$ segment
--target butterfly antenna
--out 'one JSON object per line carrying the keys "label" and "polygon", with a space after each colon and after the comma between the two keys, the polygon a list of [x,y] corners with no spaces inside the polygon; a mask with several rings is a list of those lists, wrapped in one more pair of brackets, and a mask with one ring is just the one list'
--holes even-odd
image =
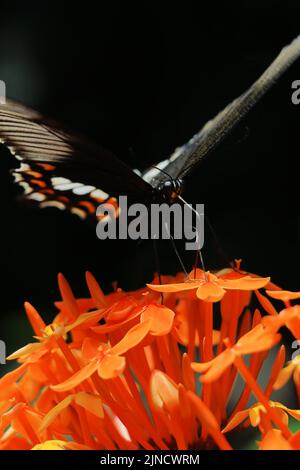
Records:
{"label": "butterfly antenna", "polygon": [[182,259],[177,248],[173,237],[170,233],[168,229],[168,227],[167,223],[165,223],[165,227],[168,234],[170,238],[172,246],[176,255],[178,259],[182,269],[187,277],[188,277],[188,274]]}
{"label": "butterfly antenna", "polygon": [[[205,213],[205,218],[209,228],[212,234],[218,250],[220,255],[224,260],[226,264],[232,268],[234,268],[233,262],[231,261],[222,247],[222,246],[212,225],[207,215]],[[184,199],[181,195],[178,195],[178,198],[194,212],[198,218],[200,217],[197,211],[186,201]],[[201,261],[202,266],[203,266],[203,262]],[[204,272],[205,272],[204,266],[203,268]],[[201,255],[200,260],[202,256],[203,255]]]}
{"label": "butterfly antenna", "polygon": [[[203,257],[202,252],[200,249],[196,251],[196,253],[194,265],[194,279],[196,279],[196,270],[198,266],[198,259],[200,260],[200,264],[204,274],[204,279],[207,280],[206,270],[204,262],[204,258]],[[191,227],[195,230],[197,229],[195,227]]]}
{"label": "butterfly antenna", "polygon": [[197,252],[199,257],[203,272],[204,272],[204,276],[205,280],[207,280],[206,276],[206,272],[203,256],[201,251],[200,248]]}
{"label": "butterfly antenna", "polygon": [[170,178],[171,181],[175,181],[174,180],[171,176],[171,175],[167,173],[167,172],[160,168],[154,165],[150,165],[152,166],[149,168],[154,168],[161,172]]}
{"label": "butterfly antenna", "polygon": [[198,219],[200,219],[200,215],[199,214],[192,206],[192,205],[187,202],[181,195],[177,195],[178,199],[182,201],[191,211],[195,213]]}
{"label": "butterfly antenna", "polygon": [[[201,249],[197,250],[196,255],[194,267],[194,278],[196,278],[196,272],[198,261],[198,257],[200,260],[201,266],[204,273],[204,277],[206,281],[207,280],[206,271],[204,263],[204,261],[201,250],[199,250]],[[194,209],[191,204],[189,204],[181,195],[177,195],[178,199],[182,201],[191,211],[195,213],[197,218],[200,219],[200,216],[197,210]],[[194,227],[191,228],[194,228],[192,229],[197,231],[198,230]]]}

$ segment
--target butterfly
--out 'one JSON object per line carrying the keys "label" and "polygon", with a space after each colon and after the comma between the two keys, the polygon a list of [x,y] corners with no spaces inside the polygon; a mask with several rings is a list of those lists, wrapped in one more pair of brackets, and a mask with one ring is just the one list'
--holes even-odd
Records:
{"label": "butterfly", "polygon": [[250,88],[221,111],[184,145],[178,148],[167,158],[142,173],[133,170],[111,153],[78,134],[70,132],[59,124],[20,104],[7,100],[6,104],[0,106],[0,142],[5,145],[20,163],[19,167],[13,170],[15,181],[24,189],[24,198],[42,208],[51,207],[67,210],[83,219],[95,218],[97,207],[101,204],[112,204],[118,213],[118,196],[123,194],[134,200],[150,201],[154,199],[170,203],[181,194],[183,186],[183,178],[196,166],[226,137],[245,115],[272,86],[277,80],[300,55],[300,35],[281,51],[273,62]]}

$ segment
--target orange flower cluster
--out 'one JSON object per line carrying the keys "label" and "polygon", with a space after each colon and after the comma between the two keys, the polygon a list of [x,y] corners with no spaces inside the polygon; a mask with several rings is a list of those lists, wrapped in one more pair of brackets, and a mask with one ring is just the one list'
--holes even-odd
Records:
{"label": "orange flower cluster", "polygon": [[[8,357],[19,362],[18,367],[0,379],[0,449],[89,449],[122,450],[213,449],[231,450],[231,432],[239,426],[241,430],[250,425],[257,427],[261,433],[259,449],[300,449],[300,433],[292,434],[288,426],[288,415],[300,420],[300,410],[292,410],[280,403],[270,400],[273,390],[283,387],[293,375],[297,392],[300,398],[300,361],[294,360],[285,365],[285,347],[277,345],[282,341],[278,330],[285,326],[295,337],[300,339],[300,307],[290,302],[300,298],[300,293],[284,291],[271,283],[269,278],[263,278],[241,271],[238,262],[235,269],[225,269],[213,274],[195,268],[186,280],[183,274],[163,277],[161,285],[156,280],[145,288],[128,294],[119,289],[105,296],[93,276],[89,272],[86,277],[90,297],[77,300],[66,280],[61,274],[58,279],[62,300],[55,304],[59,311],[51,325],[46,325],[37,310],[30,303],[25,303],[25,310],[34,332],[34,340]],[[262,388],[257,379],[269,352],[274,347],[273,360],[266,385]],[[278,313],[270,299],[284,303],[284,309]],[[243,387],[235,385],[238,374],[243,378]],[[260,309],[251,310],[253,297]],[[256,399],[252,407],[248,404],[251,394]]]}

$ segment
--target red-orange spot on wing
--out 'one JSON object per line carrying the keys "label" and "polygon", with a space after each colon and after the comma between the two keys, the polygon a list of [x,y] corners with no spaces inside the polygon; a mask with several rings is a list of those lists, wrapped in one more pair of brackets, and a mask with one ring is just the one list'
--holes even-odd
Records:
{"label": "red-orange spot on wing", "polygon": [[44,194],[52,195],[54,194],[54,190],[50,189],[45,189],[41,191],[40,192]]}
{"label": "red-orange spot on wing", "polygon": [[59,201],[66,203],[70,203],[70,201],[68,197],[62,196],[58,196],[56,199]]}
{"label": "red-orange spot on wing", "polygon": [[44,175],[42,173],[34,171],[27,171],[26,174],[33,176],[35,178],[40,178]]}
{"label": "red-orange spot on wing", "polygon": [[56,167],[53,165],[45,163],[37,163],[37,165],[41,167],[45,170],[47,171],[51,171],[55,170]]}
{"label": "red-orange spot on wing", "polygon": [[85,207],[92,215],[95,211],[95,208],[93,204],[91,202],[87,201],[80,201],[79,204],[80,206]]}
{"label": "red-orange spot on wing", "polygon": [[33,179],[31,180],[30,181],[31,185],[34,184],[42,188],[46,188],[47,186],[45,182],[40,180]]}

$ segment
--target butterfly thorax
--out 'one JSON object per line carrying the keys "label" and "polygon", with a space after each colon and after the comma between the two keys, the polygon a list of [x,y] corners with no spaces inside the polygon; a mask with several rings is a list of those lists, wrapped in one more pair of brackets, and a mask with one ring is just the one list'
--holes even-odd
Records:
{"label": "butterfly thorax", "polygon": [[175,179],[166,180],[159,184],[156,189],[155,194],[155,198],[168,203],[172,203],[183,191],[184,187],[183,182],[183,180],[179,178]]}

